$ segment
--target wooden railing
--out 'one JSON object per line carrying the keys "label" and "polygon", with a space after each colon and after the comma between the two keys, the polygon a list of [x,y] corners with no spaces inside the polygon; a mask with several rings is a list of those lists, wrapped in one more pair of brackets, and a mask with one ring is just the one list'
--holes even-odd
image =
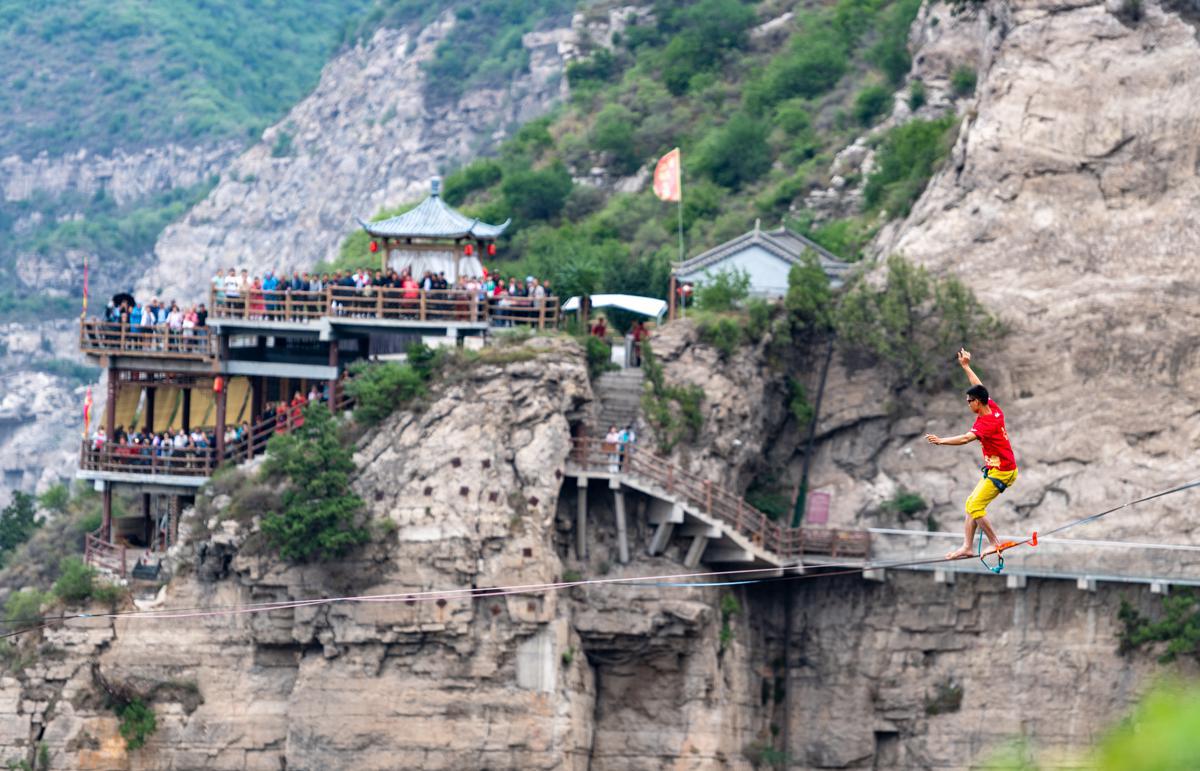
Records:
{"label": "wooden railing", "polygon": [[807,553],[864,558],[869,555],[870,536],[866,531],[861,531],[808,527],[791,528],[780,525],[730,491],[634,444],[614,445],[595,439],[575,439],[571,461],[583,471],[629,475],[650,483],[690,507],[722,521],[750,539],[755,544],[784,558],[798,558]]}
{"label": "wooden railing", "polygon": [[80,325],[80,350],[86,353],[103,354],[118,352],[142,356],[205,359],[212,358],[215,353],[214,339],[207,329],[173,330],[164,325],[152,326],[137,326],[116,322],[108,322],[97,319],[83,319]]}
{"label": "wooden railing", "polygon": [[509,297],[480,299],[476,293],[458,289],[429,290],[376,287],[357,288],[330,286],[319,292],[284,290],[258,291],[229,296],[214,289],[210,290],[210,317],[222,319],[240,319],[285,322],[306,322],[325,317],[375,319],[400,321],[482,323],[500,326],[527,325],[543,329],[558,325],[558,298]]}
{"label": "wooden railing", "polygon": [[[223,455],[218,458],[216,447],[154,447],[150,445],[114,444],[110,442],[97,443],[93,440],[84,439],[81,446],[80,465],[81,470],[138,474],[210,477],[223,462],[242,462],[264,453],[271,436],[289,432],[302,425],[303,417],[293,408],[289,407],[281,422],[276,418],[267,419],[249,427],[246,437],[236,442],[225,444]],[[352,407],[354,402],[346,393],[339,393],[335,408],[342,410]]]}
{"label": "wooden railing", "polygon": [[86,533],[85,540],[85,561],[89,566],[106,568],[122,577],[126,577],[126,548],[124,544],[114,544],[105,540],[98,531]]}

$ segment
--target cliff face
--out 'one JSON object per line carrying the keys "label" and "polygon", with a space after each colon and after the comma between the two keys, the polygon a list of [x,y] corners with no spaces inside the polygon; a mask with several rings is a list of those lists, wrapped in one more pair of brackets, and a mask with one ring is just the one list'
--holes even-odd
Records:
{"label": "cliff face", "polygon": [[[746,603],[725,616],[734,636],[721,642],[720,589],[663,590],[643,585],[425,602],[343,603],[231,616],[74,621],[23,643],[34,662],[0,681],[1,751],[8,758],[45,743],[55,768],[334,768],[352,756],[361,768],[612,768],[709,767],[719,761],[746,768],[740,749],[767,733],[755,661],[768,660],[768,616],[753,618]],[[592,515],[598,537],[589,562],[574,561],[565,546],[574,500],[560,501],[572,420],[582,419],[591,396],[582,354],[572,342],[542,342],[539,356],[452,373],[423,410],[396,413],[359,443],[355,489],[365,499],[380,538],[360,552],[333,563],[289,567],[261,553],[254,521],[229,518],[228,497],[221,495],[184,519],[175,576],[155,601],[159,607],[214,607],[305,598],[553,582],[569,568],[590,576],[679,572],[673,560],[641,558],[622,568],[604,564],[613,524],[603,506]],[[147,693],[160,726],[145,748],[129,754],[101,695],[105,686]]]}
{"label": "cliff face", "polygon": [[569,27],[530,33],[523,38],[530,57],[530,70],[503,89],[475,89],[449,105],[431,105],[424,96],[422,64],[429,60],[455,19],[449,12],[423,30],[378,30],[369,42],[338,56],[326,66],[318,87],[283,120],[265,132],[262,140],[230,164],[219,186],[181,222],[165,230],[156,247],[157,265],[139,286],[175,296],[198,297],[194,276],[237,265],[258,273],[267,268],[306,268],[323,259],[332,259],[346,234],[358,227],[355,217],[370,218],[382,207],[420,198],[428,193],[430,176],[494,143],[514,127],[545,112],[564,93],[563,56],[572,49],[574,34]]}

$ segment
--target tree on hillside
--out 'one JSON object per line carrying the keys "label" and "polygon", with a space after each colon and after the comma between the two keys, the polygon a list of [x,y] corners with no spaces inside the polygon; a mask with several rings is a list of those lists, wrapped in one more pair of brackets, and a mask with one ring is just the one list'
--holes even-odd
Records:
{"label": "tree on hillside", "polygon": [[30,538],[37,527],[35,502],[33,496],[20,491],[15,491],[12,502],[0,512],[0,565],[4,564],[11,552]]}
{"label": "tree on hillside", "polygon": [[303,409],[303,425],[288,434],[276,435],[270,440],[264,470],[266,476],[286,479],[287,483],[280,502],[280,510],[266,513],[262,520],[262,531],[284,560],[295,561],[336,558],[369,539],[369,532],[359,521],[364,503],[350,488],[350,475],[355,469],[351,450],[342,445],[333,416],[324,405],[314,404]]}

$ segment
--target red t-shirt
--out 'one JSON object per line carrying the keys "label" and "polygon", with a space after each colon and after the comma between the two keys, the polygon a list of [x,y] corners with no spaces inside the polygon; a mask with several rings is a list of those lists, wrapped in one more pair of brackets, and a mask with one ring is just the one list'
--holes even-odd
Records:
{"label": "red t-shirt", "polygon": [[1017,468],[1014,453],[1006,431],[1004,414],[994,400],[988,399],[989,414],[978,416],[970,431],[978,437],[982,445],[983,460],[986,467],[1002,471],[1009,471]]}

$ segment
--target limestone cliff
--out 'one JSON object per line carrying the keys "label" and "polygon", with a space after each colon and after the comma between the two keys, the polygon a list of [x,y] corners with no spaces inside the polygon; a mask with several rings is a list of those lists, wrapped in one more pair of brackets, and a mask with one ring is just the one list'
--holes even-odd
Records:
{"label": "limestone cliff", "polygon": [[181,222],[167,229],[156,246],[157,266],[140,284],[141,288],[176,296],[198,295],[194,277],[222,267],[243,266],[256,273],[266,268],[306,268],[323,259],[332,259],[345,235],[357,227],[356,217],[371,218],[380,208],[425,196],[430,177],[495,143],[516,126],[545,112],[564,93],[564,56],[573,49],[575,34],[569,26],[527,34],[523,41],[530,54],[530,70],[503,88],[474,90],[452,103],[435,105],[426,101],[423,68],[455,20],[449,11],[424,29],[379,29],[371,39],[329,62],[315,91],[263,135],[263,139],[230,164],[219,186]]}
{"label": "limestone cliff", "polygon": [[[721,606],[721,590],[634,585],[427,602],[341,603],[250,614],[168,619],[77,620],[21,642],[32,662],[0,679],[0,755],[32,757],[39,742],[46,745],[52,768],[323,769],[353,763],[364,769],[427,768],[748,768],[741,749],[769,735],[770,712],[759,704],[760,666],[779,639],[769,615]],[[571,569],[589,576],[649,575],[679,571],[672,559],[640,558],[620,568],[607,563],[605,541],[611,541],[611,515],[598,508],[593,516],[599,536],[587,560],[576,561],[565,546],[573,500],[563,500],[563,471],[570,448],[571,422],[582,419],[592,397],[582,353],[572,342],[540,340],[538,353],[506,364],[481,363],[450,374],[422,409],[396,413],[358,443],[355,489],[366,501],[379,538],[369,546],[337,563],[288,566],[262,552],[256,517],[232,518],[226,494],[207,499],[185,521],[173,578],[156,600],[155,607],[219,607],[327,596],[383,594],[552,582]],[[144,749],[128,752],[102,696],[104,688],[130,688],[151,700],[160,726]],[[717,639],[724,618],[729,638]]]}

